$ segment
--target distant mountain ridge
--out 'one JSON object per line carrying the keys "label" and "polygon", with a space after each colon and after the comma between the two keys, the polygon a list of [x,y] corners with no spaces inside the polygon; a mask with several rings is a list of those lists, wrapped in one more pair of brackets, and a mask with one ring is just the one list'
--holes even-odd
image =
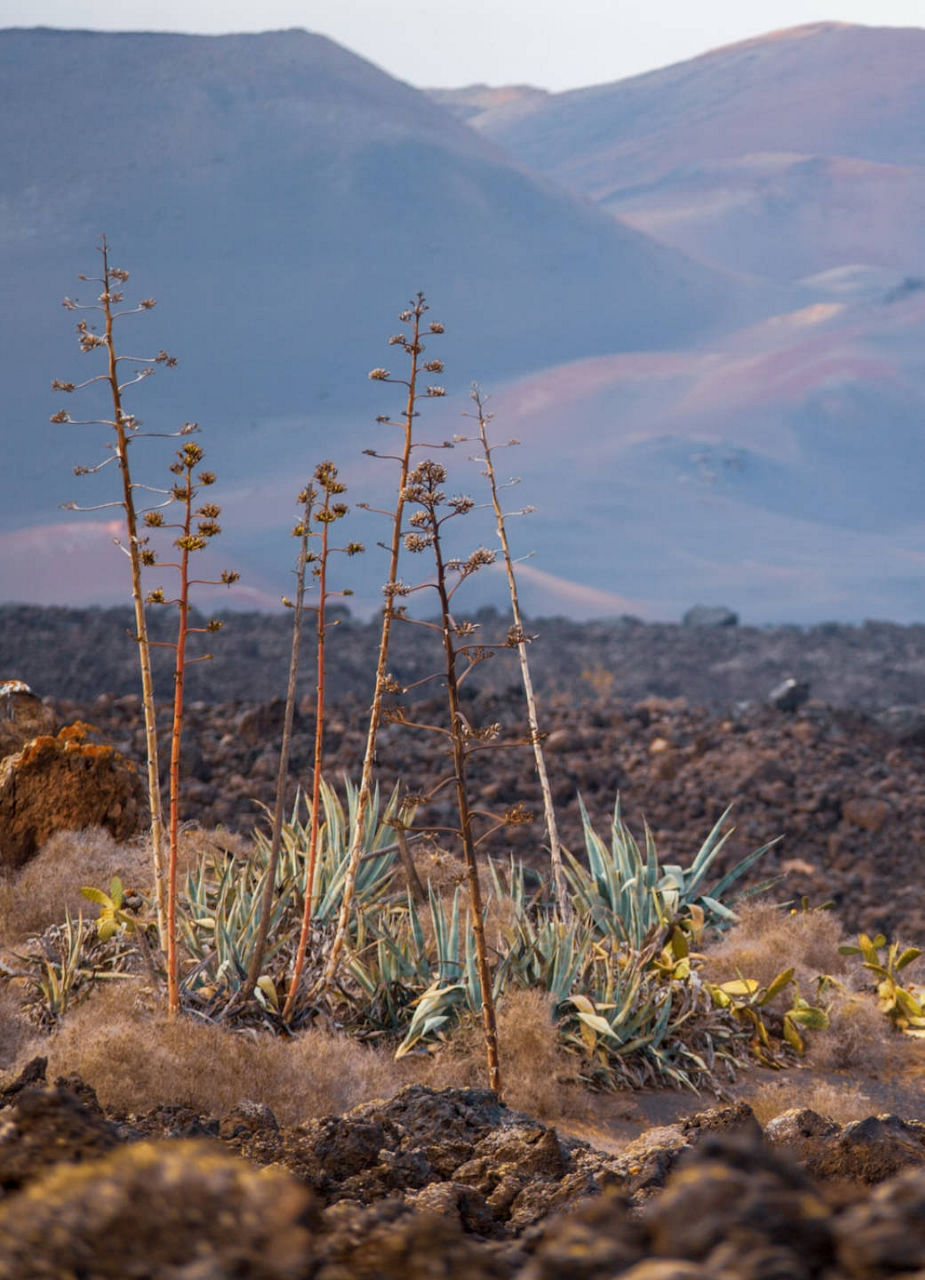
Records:
{"label": "distant mountain ridge", "polygon": [[[718,266],[767,274],[782,282],[848,261],[873,259],[894,266],[925,253],[925,31],[819,23],[773,33],[718,49],[681,64],[609,84],[554,94],[496,90],[482,96],[482,110],[472,111],[473,90],[438,94],[438,99],[530,167],[595,200],[632,225]],[[771,250],[770,261],[744,242],[748,235]],[[793,264],[770,240],[794,243]],[[876,189],[888,212],[877,212]]]}
{"label": "distant mountain ridge", "polygon": [[[75,277],[95,272],[98,234],[107,232],[117,262],[133,272],[130,288],[157,296],[160,307],[136,329],[143,348],[166,347],[180,356],[180,368],[139,391],[136,410],[153,427],[198,419],[212,466],[242,495],[234,520],[248,519],[246,545],[229,544],[243,559],[251,583],[265,583],[276,540],[285,536],[289,498],[270,500],[259,484],[306,474],[327,454],[351,460],[377,439],[372,419],[390,405],[365,374],[384,361],[396,315],[418,288],[425,290],[448,333],[441,345],[448,390],[463,393],[474,377],[496,382],[561,359],[633,345],[672,346],[756,310],[749,291],[642,236],[520,166],[417,91],[323,37],[297,31],[218,37],[39,30],[0,31],[0,271],[10,298],[20,300],[0,355],[4,400],[0,444],[18,463],[0,477],[0,529],[13,536],[0,596],[35,588],[38,575],[17,570],[26,527],[53,525],[57,503],[76,497],[71,465],[93,461],[90,437],[49,426],[51,378],[73,378],[81,368],[70,318],[58,310],[64,294],[92,295]],[[273,600],[286,572],[273,568],[264,598]],[[28,546],[31,560],[54,534],[40,533]],[[100,591],[108,571],[101,568],[88,591]],[[81,589],[70,571],[59,588]],[[57,590],[53,565],[44,591]],[[97,492],[84,481],[76,496]]]}
{"label": "distant mountain ridge", "polygon": [[[696,599],[722,600],[753,621],[922,617],[925,534],[916,479],[925,461],[925,78],[925,34],[822,24],[764,36],[640,78],[563,94],[480,86],[425,95],[320,36],[298,31],[219,37],[32,31],[0,31],[0,268],[16,307],[0,357],[0,445],[15,464],[0,474],[0,598],[76,604],[125,598],[112,512],[63,519],[55,504],[75,497],[89,504],[111,491],[71,475],[72,465],[95,460],[91,435],[48,425],[50,379],[81,374],[71,322],[56,306],[95,265],[93,245],[104,230],[137,289],[160,303],[126,338],[177,352],[182,364],[140,388],[133,408],[157,431],[196,417],[225,508],[222,559],[244,572],[239,604],[270,608],[288,583],[290,504],[317,460],[334,457],[356,503],[382,491],[381,475],[360,454],[383,440],[373,418],[395,406],[391,391],[365,375],[395,355],[384,345],[407,298],[422,287],[447,331],[432,350],[446,362],[447,400],[427,406],[427,439],[456,434],[472,378],[492,392],[498,437],[519,436],[523,499],[539,511],[516,535],[537,558],[523,568],[530,612],[675,618]],[[360,607],[378,605],[381,567],[372,554],[355,569]],[[471,585],[476,603],[502,600],[504,582],[490,571]],[[480,483],[460,448],[452,460],[459,487]],[[369,519],[355,533],[373,547],[379,535]]]}
{"label": "distant mountain ridge", "polygon": [[798,620],[862,616],[921,617],[925,531],[915,477],[925,461],[925,75],[925,32],[821,23],[769,34],[628,80],[557,94],[475,87],[439,94],[437,99],[521,162],[605,208],[617,219],[713,267],[797,293],[775,316],[669,358],[624,355],[563,365],[508,388],[504,402],[519,434],[546,435],[548,424],[570,415],[584,424],[572,447],[606,439],[606,462],[598,459],[599,496],[586,495],[584,536],[599,558],[584,561],[587,573],[605,575],[612,559],[605,538],[608,505],[619,511],[632,547],[619,580],[632,596],[656,578],[659,597],[681,603],[688,580],[756,617]]}

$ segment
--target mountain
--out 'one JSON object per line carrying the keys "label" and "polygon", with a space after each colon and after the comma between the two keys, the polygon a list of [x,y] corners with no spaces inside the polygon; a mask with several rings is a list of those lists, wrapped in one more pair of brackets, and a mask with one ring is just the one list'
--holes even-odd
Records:
{"label": "mountain", "polygon": [[[520,166],[419,92],[323,37],[297,31],[218,37],[37,30],[0,31],[0,270],[9,302],[0,371],[4,395],[0,445],[17,464],[0,476],[0,528],[24,538],[27,528],[53,526],[57,503],[99,492],[85,481],[76,490],[70,467],[94,461],[93,434],[49,426],[51,378],[75,381],[91,358],[77,354],[72,318],[58,308],[64,294],[92,299],[93,287],[76,281],[77,273],[96,274],[98,235],[107,233],[116,263],[132,271],[127,297],[157,296],[157,312],[135,322],[125,342],[178,355],[181,365],[136,392],[134,410],[160,431],[193,418],[203,424],[209,461],[247,509],[248,545],[233,545],[258,580],[288,519],[288,494],[325,455],[345,460],[376,441],[373,417],[393,405],[366,373],[385,362],[396,315],[419,288],[425,290],[448,335],[441,343],[448,390],[466,388],[473,378],[505,379],[562,359],[627,347],[671,347],[754,310],[754,298],[737,281],[684,259]],[[80,589],[70,574],[62,589]]]}
{"label": "mountain", "polygon": [[[563,94],[477,86],[438,95],[442,104],[536,171],[607,209],[616,219],[719,269],[746,274],[757,283],[795,290],[794,302],[756,323],[668,353],[622,353],[559,365],[508,385],[498,400],[499,416],[543,458],[566,422],[575,472],[585,475],[580,521],[564,530],[547,563],[554,572],[577,560],[586,579],[675,614],[693,597],[726,600],[752,619],[800,622],[872,616],[921,618],[925,521],[916,478],[925,455],[925,30],[883,30],[824,23],[770,34],[645,76]],[[553,484],[552,467],[533,485]]]}
{"label": "mountain", "polygon": [[589,196],[630,225],[714,265],[786,282],[853,262],[907,270],[910,263],[925,264],[925,29],[882,29],[820,22],[748,40],[671,67],[615,83],[558,94],[495,91],[478,96],[470,88],[440,100],[527,165],[577,193]]}
{"label": "mountain", "polygon": [[[321,457],[338,463],[351,502],[387,503],[385,466],[361,455],[389,439],[374,417],[400,409],[400,390],[366,379],[372,366],[400,368],[386,342],[408,297],[423,287],[447,333],[428,345],[446,364],[447,397],[424,405],[423,437],[446,441],[460,431],[473,377],[492,393],[495,439],[520,438],[524,449],[503,459],[524,478],[517,499],[538,511],[511,529],[517,555],[537,554],[522,567],[527,611],[674,618],[696,600],[726,603],[754,622],[921,618],[925,533],[917,482],[925,461],[925,269],[922,213],[925,34],[819,24],[741,44],[641,78],[566,94],[479,86],[427,96],[326,40],[299,31],[219,38],[36,31],[0,31],[0,261],[10,303],[0,368],[4,392],[0,444],[13,465],[0,469],[0,598],[76,604],[125,600],[125,574],[112,510],[61,517],[55,504],[72,498],[94,507],[113,495],[110,472],[77,480],[70,468],[98,460],[100,436],[92,428],[50,426],[52,377],[76,381],[93,358],[78,355],[62,294],[91,297],[95,239],[105,230],[118,263],[132,270],[129,296],[157,295],[158,309],[124,326],[128,349],[175,351],[182,363],[132,391],[132,409],[156,432],[197,418],[224,512],[220,561],[243,572],[237,604],[271,608],[289,585],[294,496]],[[351,513],[351,534],[371,548],[342,571],[366,611],[380,603],[382,528],[371,514]],[[450,457],[453,489],[481,495],[479,468],[463,444]],[[503,577],[489,569],[466,588],[472,606],[504,600]],[[170,445],[138,445],[143,480],[156,483]],[[482,512],[455,526],[470,546],[495,540]]]}

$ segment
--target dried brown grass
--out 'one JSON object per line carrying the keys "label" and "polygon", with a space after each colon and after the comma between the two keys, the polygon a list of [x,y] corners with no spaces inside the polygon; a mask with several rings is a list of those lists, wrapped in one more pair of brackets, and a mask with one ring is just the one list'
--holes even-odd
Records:
{"label": "dried brown grass", "polygon": [[92,916],[96,911],[80,892],[82,885],[108,887],[113,876],[119,875],[127,885],[146,885],[150,878],[150,856],[147,843],[140,841],[118,845],[104,828],[89,828],[81,831],[56,833],[33,859],[18,872],[4,878],[0,886],[0,943],[8,945],[42,932],[50,925],[63,922],[66,914]]}
{"label": "dried brown grass", "polygon": [[[712,982],[730,981],[740,976],[757,980],[761,986],[766,986],[785,969],[794,967],[796,980],[807,1000],[815,995],[815,982],[820,975],[830,975],[842,982],[849,981],[849,962],[837,949],[848,940],[837,918],[829,912],[818,911],[788,914],[779,907],[768,903],[750,904],[742,909],[740,922],[706,952],[703,975]],[[792,993],[789,987],[780,998],[784,1003]]]}
{"label": "dried brown grass", "polygon": [[[509,992],[497,1008],[499,1049],[505,1101],[509,1106],[545,1120],[577,1119],[586,1120],[592,1115],[589,1098],[577,1079],[577,1059],[560,1047],[553,1019],[551,997],[537,989]],[[418,1079],[434,1087],[486,1087],[485,1050],[481,1020],[473,1017],[458,1028],[443,1048],[429,1059],[408,1059],[417,1067]]]}
{"label": "dried brown grass", "polygon": [[34,1026],[23,1017],[17,995],[8,987],[2,987],[0,991],[0,1070],[7,1071],[30,1057],[43,1052],[43,1042],[37,1034]]}
{"label": "dried brown grass", "polygon": [[[149,840],[145,836],[119,845],[104,828],[88,828],[80,831],[57,833],[48,840],[37,855],[20,870],[0,880],[0,946],[9,946],[44,931],[49,925],[62,923],[67,913],[93,918],[97,911],[80,892],[83,885],[108,889],[113,876],[119,876],[127,889],[151,890],[153,874]],[[193,828],[181,834],[179,865],[181,876],[205,854],[214,850],[225,856],[246,856],[246,843],[232,833],[207,831]]]}
{"label": "dried brown grass", "polygon": [[807,1061],[810,1066],[819,1071],[835,1071],[870,1068],[879,1061],[883,1061],[891,1040],[895,1040],[897,1035],[886,1016],[878,1009],[875,996],[869,993],[843,990],[828,995],[826,999],[830,1023],[828,1030],[809,1039]]}
{"label": "dried brown grass", "polygon": [[67,1015],[60,1029],[46,1041],[50,1076],[76,1072],[95,1088],[104,1106],[119,1111],[143,1111],[165,1103],[181,1103],[208,1114],[221,1115],[246,1097],[270,1105],[280,1122],[290,1126],[310,1117],[341,1112],[373,1098],[390,1096],[408,1080],[388,1054],[367,1047],[345,1036],[313,1028],[288,1041],[267,1033],[239,1032],[181,1017],[171,1020],[146,1008],[122,988],[103,990]]}
{"label": "dried brown grass", "polygon": [[786,1111],[795,1108],[807,1108],[840,1124],[844,1124],[864,1118],[871,1113],[871,1100],[857,1085],[820,1079],[807,1078],[799,1074],[761,1084],[753,1093],[748,1095],[748,1100],[759,1122],[764,1125]]}

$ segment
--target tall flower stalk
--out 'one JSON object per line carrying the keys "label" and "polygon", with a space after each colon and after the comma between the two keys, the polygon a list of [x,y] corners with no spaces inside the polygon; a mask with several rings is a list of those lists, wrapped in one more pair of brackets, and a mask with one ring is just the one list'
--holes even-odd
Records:
{"label": "tall flower stalk", "polygon": [[[211,618],[206,627],[190,626],[190,590],[195,585],[230,585],[238,579],[238,573],[225,570],[219,579],[192,578],[190,574],[190,556],[207,546],[210,540],[221,532],[218,520],[221,508],[211,503],[193,506],[200,489],[214,484],[215,474],[204,470],[197,471],[204,453],[198,444],[188,441],[178,453],[170,469],[176,479],[170,492],[172,499],[180,503],[182,514],[179,522],[166,523],[161,510],[149,511],[144,519],[147,527],[178,530],[173,546],[180,553],[176,561],[160,561],[152,551],[144,552],[145,562],[178,571],[179,587],[177,596],[168,601],[162,587],[151,591],[146,598],[149,603],[175,604],[178,610],[177,641],[168,644],[175,650],[175,679],[169,777],[170,804],[168,833],[167,904],[167,979],[168,1013],[174,1017],[179,1011],[179,962],[177,944],[178,873],[180,786],[180,764],[184,710],[184,684],[187,665],[187,642],[190,635],[218,631],[223,623]],[[190,660],[194,662],[207,660],[211,655],[204,655]]]}
{"label": "tall flower stalk", "polygon": [[[398,494],[392,520],[388,575],[383,591],[385,597],[372,703],[341,905],[335,931],[318,986],[328,988],[335,976],[348,933],[358,870],[363,850],[363,835],[371,801],[377,740],[382,717],[383,700],[388,684],[387,669],[392,623],[396,615],[395,601],[404,591],[398,575],[406,488],[413,446],[413,430],[419,399],[441,397],[445,394],[444,387],[429,384],[423,392],[418,389],[421,372],[441,373],[444,366],[440,360],[423,361],[425,331],[436,335],[444,332],[442,324],[431,322],[425,326],[424,318],[429,308],[421,292],[399,318],[406,331],[392,336],[390,345],[400,347],[409,358],[408,378],[393,377],[385,368],[375,368],[369,375],[372,380],[397,384],[406,388],[405,411],[397,422],[382,414],[377,420],[382,424],[397,427],[401,433],[400,453],[390,456],[399,462]],[[381,456],[370,449],[371,456]]]}
{"label": "tall flower stalk", "polygon": [[[141,434],[136,417],[124,409],[124,392],[152,374],[156,365],[172,368],[177,361],[163,350],[150,358],[117,354],[115,338],[116,321],[151,310],[156,304],[153,298],[145,298],[135,306],[120,309],[129,272],[110,265],[108,240],[103,236],[98,247],[102,260],[102,276],[78,278],[102,287],[96,304],[84,304],[67,297],[62,304],[68,311],[94,313],[102,318],[103,330],[101,334],[85,315],[76,324],[80,350],[86,354],[102,348],[106,353],[107,371],[78,383],[55,380],[51,385],[56,392],[73,393],[97,383],[106,383],[112,408],[112,419],[76,420],[64,409],[53,415],[51,422],[109,426],[114,435],[110,454],[96,466],[75,466],[75,475],[95,474],[114,459],[120,472],[122,496],[118,502],[80,508],[76,503],[65,504],[67,509],[90,511],[116,505],[123,509],[127,542],[120,544],[129,559],[136,639],[138,646],[145,731],[147,778],[151,826],[151,840],[158,928],[161,947],[166,946],[167,881],[154,688],[142,580],[142,548],[145,540],[139,538],[135,491],[139,486],[133,481],[129,461],[129,444]],[[194,428],[190,423],[179,432],[167,434],[182,435]],[[123,366],[129,376],[123,377]]]}
{"label": "tall flower stalk", "polygon": [[506,517],[500,501],[499,490],[487,429],[492,416],[486,412],[482,393],[476,385],[470,395],[475,405],[479,436],[483,451],[484,474],[488,480],[496,526],[505,566],[513,617],[512,640],[516,643],[526,704],[536,771],[541,791],[550,853],[550,861],[557,914],[567,924],[572,916],[571,902],[563,868],[561,849],[556,817],[543,749],[535,696],[527,653],[528,638],[525,632],[513,560],[506,528]]}
{"label": "tall flower stalk", "polygon": [[[459,826],[458,831],[462,845],[470,907],[470,919],[475,945],[490,1088],[500,1095],[502,1087],[493,987],[484,923],[484,908],[476,854],[476,840],[468,791],[467,762],[469,737],[478,736],[461,713],[459,689],[463,673],[459,671],[459,654],[468,655],[467,670],[482,658],[482,647],[457,649],[457,635],[469,636],[471,624],[456,624],[451,612],[451,598],[461,583],[483,566],[494,561],[494,553],[481,547],[464,560],[446,558],[442,535],[445,523],[472,510],[473,501],[465,496],[447,499],[442,488],[447,476],[445,467],[428,460],[421,463],[410,475],[403,499],[417,508],[410,518],[411,530],[405,536],[406,550],[415,553],[431,548],[436,571],[433,585],[439,598],[441,635],[449,722],[448,736]],[[485,736],[493,736],[498,726],[491,726]]]}
{"label": "tall flower stalk", "polygon": [[[284,1021],[291,1018],[303,971],[311,928],[315,897],[314,887],[321,822],[325,715],[327,608],[331,595],[328,586],[329,557],[333,549],[330,544],[330,531],[333,523],[347,514],[347,505],[334,499],[344,493],[347,486],[337,480],[337,468],[327,460],[316,468],[313,480],[324,497],[314,518],[320,526],[321,548],[315,560],[315,574],[318,582],[316,669],[316,699],[310,834],[304,886],[303,916],[289,988],[283,1010]],[[360,544],[350,543],[341,550],[351,556],[364,550]],[[306,520],[310,519],[310,513],[306,509]],[[337,592],[341,597],[350,592]],[[278,795],[277,802],[281,815],[281,807]]]}

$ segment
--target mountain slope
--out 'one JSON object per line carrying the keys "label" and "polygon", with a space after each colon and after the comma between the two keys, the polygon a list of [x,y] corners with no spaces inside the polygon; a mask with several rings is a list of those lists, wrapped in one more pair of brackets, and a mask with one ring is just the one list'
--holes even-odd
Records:
{"label": "mountain slope", "polygon": [[[757,270],[778,280],[794,279],[845,262],[873,262],[898,268],[925,257],[925,77],[925,29],[896,30],[822,23],[774,33],[721,49],[672,67],[608,85],[545,96],[517,94],[487,99],[484,111],[473,111],[472,90],[461,90],[455,105],[475,126],[531,167],[596,200],[612,212],[670,244],[727,269]],[[828,238],[834,220],[837,243]]]}
{"label": "mountain slope", "polygon": [[[449,386],[541,368],[552,360],[612,349],[672,345],[709,329],[752,303],[734,283],[621,226],[591,206],[530,175],[418,92],[322,37],[298,31],[219,37],[11,30],[0,33],[0,209],[0,272],[17,309],[0,361],[5,397],[1,444],[18,452],[18,473],[1,481],[0,508],[6,527],[73,495],[65,464],[76,461],[60,430],[48,427],[50,378],[75,376],[71,321],[56,308],[80,271],[95,274],[98,233],[107,232],[117,263],[133,271],[132,289],[157,296],[161,306],[138,330],[143,347],[167,347],[182,357],[179,371],[139,397],[165,420],[195,418],[221,433],[206,442],[217,470],[242,478],[293,465],[300,472],[327,452],[331,425],[366,445],[372,408],[365,373],[382,362],[395,315],[418,288],[425,289],[449,334],[442,348]],[[363,408],[360,435],[346,423],[355,406]]]}

